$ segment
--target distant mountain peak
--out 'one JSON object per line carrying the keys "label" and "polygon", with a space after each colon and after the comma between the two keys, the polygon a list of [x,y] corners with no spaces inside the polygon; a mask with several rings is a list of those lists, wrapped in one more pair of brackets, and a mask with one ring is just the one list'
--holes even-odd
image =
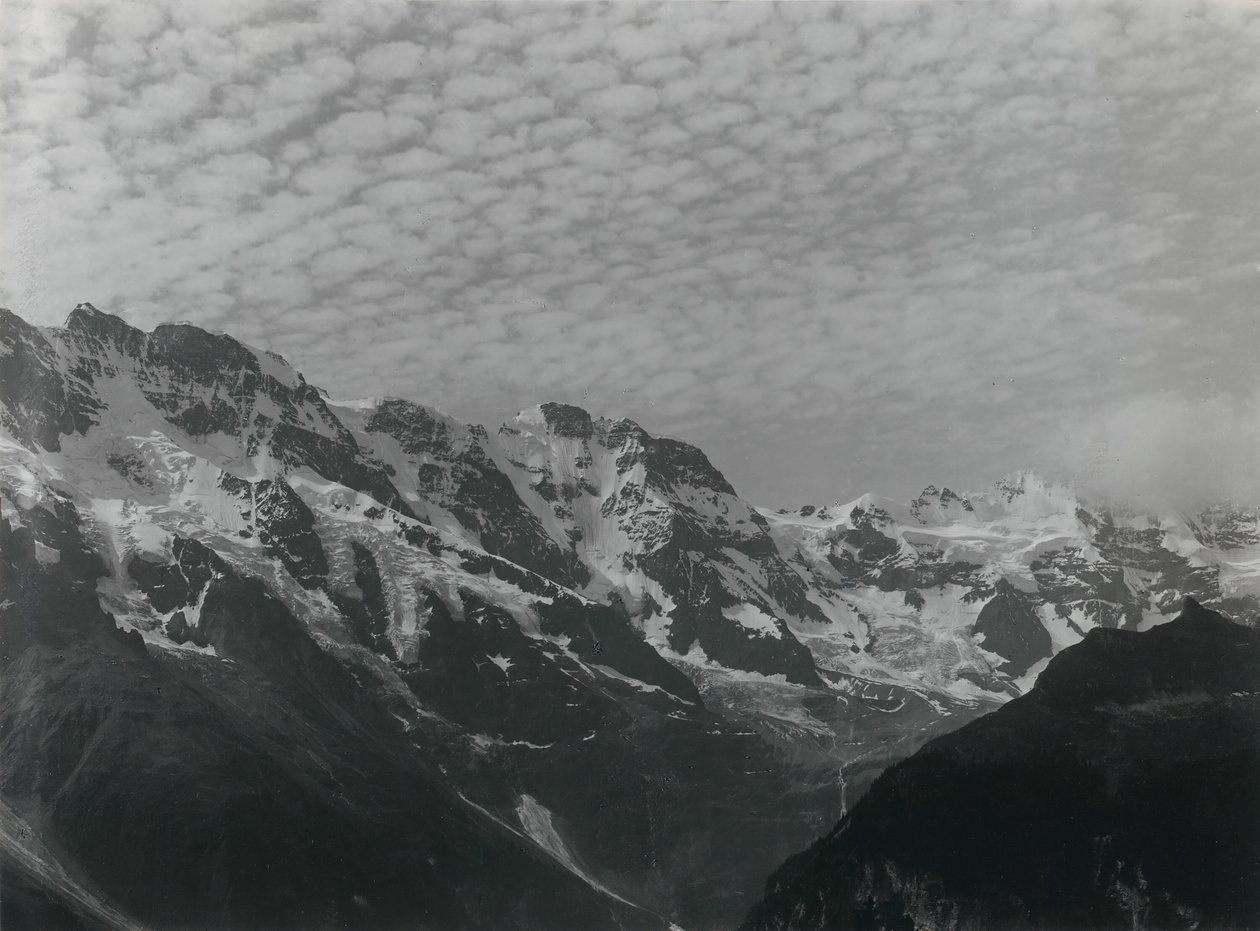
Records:
{"label": "distant mountain peak", "polygon": [[518,412],[514,419],[515,426],[530,432],[542,431],[560,437],[584,440],[591,438],[594,432],[594,421],[587,411],[575,405],[559,402],[544,402]]}
{"label": "distant mountain peak", "polygon": [[121,316],[101,310],[89,302],[83,302],[76,305],[65,318],[63,328],[67,330],[99,328],[103,326],[110,329],[124,328],[134,330]]}
{"label": "distant mountain peak", "polygon": [[588,439],[593,434],[593,422],[590,414],[582,408],[569,404],[554,402],[547,402],[540,405],[539,409],[547,425],[558,435],[582,439]]}
{"label": "distant mountain peak", "polygon": [[63,328],[64,332],[94,340],[102,340],[126,352],[136,353],[144,342],[147,334],[128,323],[120,316],[102,311],[86,301],[77,305],[66,318]]}
{"label": "distant mountain peak", "polygon": [[1052,481],[1035,469],[1025,468],[1006,474],[994,484],[994,488],[1008,500],[1018,496],[1039,493],[1051,493],[1057,491],[1067,491],[1066,487]]}

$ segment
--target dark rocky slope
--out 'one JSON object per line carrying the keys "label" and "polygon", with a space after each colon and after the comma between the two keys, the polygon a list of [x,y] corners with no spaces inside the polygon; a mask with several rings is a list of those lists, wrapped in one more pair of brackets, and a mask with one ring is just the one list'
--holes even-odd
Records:
{"label": "dark rocky slope", "polygon": [[363,425],[368,434],[385,434],[398,442],[400,449],[419,463],[414,477],[418,494],[424,504],[448,509],[463,527],[475,534],[480,547],[568,587],[579,588],[589,580],[589,572],[571,550],[563,550],[546,533],[537,516],[519,498],[511,482],[487,453],[488,435],[482,426],[464,426],[420,405],[401,399],[383,399]]}
{"label": "dark rocky slope", "polygon": [[951,734],[935,739],[911,758],[889,769],[827,837],[785,863],[769,880],[764,900],[746,917],[744,929],[1256,928],[1260,922],[1260,634],[1186,599],[1180,618],[1146,633],[1099,629],[1054,658],[1031,693]]}
{"label": "dark rocky slope", "polygon": [[[31,510],[46,525],[33,530],[0,521],[0,584],[5,594],[0,615],[0,786],[7,802],[40,824],[43,843],[58,853],[85,886],[144,926],[167,928],[287,928],[664,927],[664,920],[592,888],[502,821],[464,802],[436,761],[458,764],[457,733],[438,722],[421,734],[403,731],[362,676],[316,645],[304,628],[258,581],[239,577],[210,551],[192,542],[180,549],[180,572],[140,571],[145,587],[175,605],[191,594],[179,586],[205,588],[190,639],[215,646],[219,657],[188,651],[146,652],[138,635],[122,635],[95,602],[93,587],[102,567],[79,538],[72,507],[55,513]],[[21,895],[0,897],[2,927],[97,926],[52,886],[17,869],[18,859],[6,832],[0,881]],[[60,539],[60,561],[40,562],[36,537]]]}
{"label": "dark rocky slope", "polygon": [[[690,928],[724,927],[745,909],[758,875],[837,816],[837,797],[825,773],[794,767],[749,731],[704,708],[691,681],[627,631],[613,609],[558,592],[540,611],[540,627],[567,638],[570,654],[546,640],[527,638],[505,610],[466,591],[429,595],[430,630],[414,663],[390,662],[423,711],[389,688],[382,657],[319,643],[276,594],[198,540],[175,536],[168,558],[136,554],[123,567],[126,579],[165,621],[166,635],[183,649],[157,649],[118,629],[97,598],[108,569],[85,537],[82,516],[68,499],[53,497],[0,519],[0,782],[4,802],[73,879],[69,895],[55,873],[30,872],[23,848],[0,836],[0,920],[5,928],[99,925],[83,901],[103,903],[133,926],[164,928],[481,927],[566,928],[663,927],[666,912]],[[371,641],[381,593],[369,551],[356,552],[363,638]],[[582,655],[612,671],[597,680],[576,661]],[[555,832],[548,843],[527,828],[541,820]]]}

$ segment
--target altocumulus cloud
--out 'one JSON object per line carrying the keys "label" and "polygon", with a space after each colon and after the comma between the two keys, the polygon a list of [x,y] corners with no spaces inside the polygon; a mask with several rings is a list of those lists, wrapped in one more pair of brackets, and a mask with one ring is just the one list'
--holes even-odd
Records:
{"label": "altocumulus cloud", "polygon": [[[745,492],[776,503],[878,490],[901,494],[929,481],[974,485],[1026,464],[1100,472],[1079,454],[1139,420],[1178,428],[1149,448],[1124,433],[1122,461],[1163,456],[1203,408],[1255,448],[1257,241],[1260,13],[1252,4],[585,4],[577,5],[45,3],[10,10],[4,18],[2,302],[41,322],[56,323],[83,298],[144,324],[183,318],[281,352],[336,394],[394,393],[424,400],[471,419],[494,419],[542,398],[568,399],[700,441]],[[1154,471],[1162,494],[1179,477]]]}

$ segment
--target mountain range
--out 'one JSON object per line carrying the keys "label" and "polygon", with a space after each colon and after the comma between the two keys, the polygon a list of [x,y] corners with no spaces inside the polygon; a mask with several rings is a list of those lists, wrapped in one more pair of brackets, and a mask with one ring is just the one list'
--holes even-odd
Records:
{"label": "mountain range", "polygon": [[732,927],[755,902],[766,874],[844,817],[882,769],[989,711],[1027,701],[1068,651],[1102,636],[1138,635],[1171,620],[1186,596],[1244,619],[1260,610],[1260,524],[1256,510],[1228,503],[1194,513],[1139,514],[1089,501],[1028,471],[977,494],[930,487],[911,503],[866,496],[852,502],[777,512],[749,505],[697,447],[557,402],[523,411],[493,432],[408,400],[333,400],[278,356],[184,323],[144,331],[81,303],[60,328],[38,328],[0,309],[0,771],[4,926],[69,927]]}

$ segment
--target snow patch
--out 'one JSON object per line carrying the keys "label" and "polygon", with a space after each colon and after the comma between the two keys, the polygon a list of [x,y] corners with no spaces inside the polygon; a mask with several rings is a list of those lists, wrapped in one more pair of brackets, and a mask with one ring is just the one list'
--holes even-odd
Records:
{"label": "snow patch", "polygon": [[755,605],[748,603],[742,603],[732,608],[728,608],[723,611],[724,616],[739,623],[744,629],[752,631],[759,636],[777,639],[782,639],[782,633],[777,620]]}
{"label": "snow patch", "polygon": [[487,656],[489,660],[506,674],[513,664],[512,660],[501,655],[495,655],[493,656]]}
{"label": "snow patch", "polygon": [[594,669],[606,676],[626,683],[639,690],[647,692],[658,692],[675,697],[661,687],[628,676],[608,666],[595,664],[590,664],[590,668]]}

